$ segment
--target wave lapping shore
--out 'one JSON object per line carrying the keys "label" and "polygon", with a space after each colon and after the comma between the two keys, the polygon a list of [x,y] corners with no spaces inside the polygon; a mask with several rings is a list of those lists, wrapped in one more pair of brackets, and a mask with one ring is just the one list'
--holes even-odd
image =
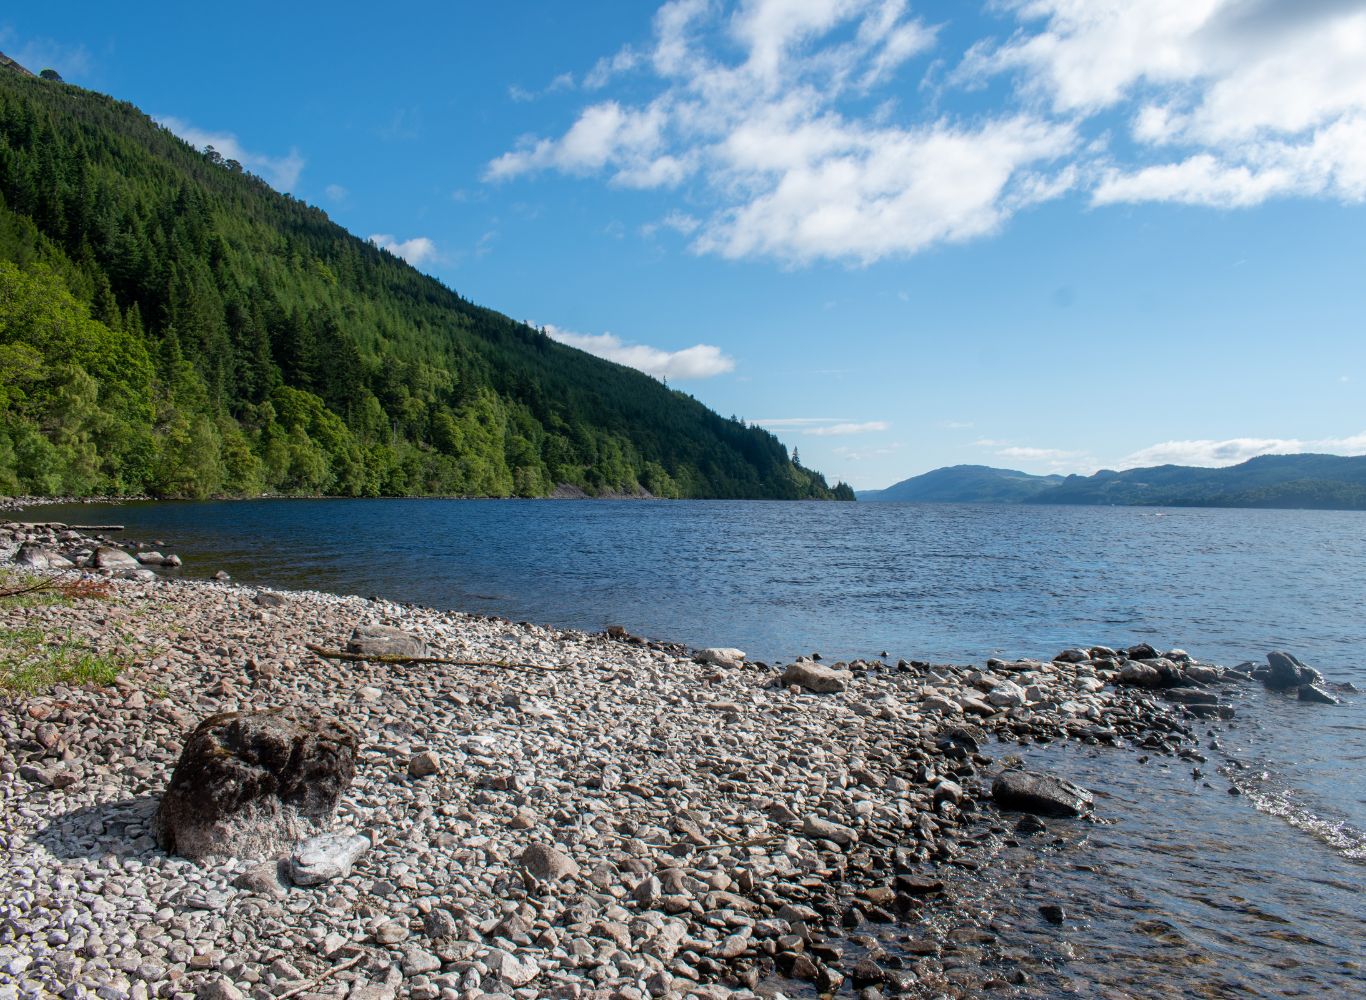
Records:
{"label": "wave lapping shore", "polygon": [[[0,626],[9,637],[26,630],[122,668],[102,684],[59,683],[30,693],[0,693],[0,997],[443,997],[707,997],[829,993],[844,987],[913,996],[969,996],[1026,982],[1016,955],[980,947],[954,881],[984,877],[994,844],[1019,844],[1056,821],[1003,813],[992,740],[1065,740],[1130,746],[1197,759],[1189,707],[1119,683],[1130,657],[1098,646],[1050,662],[990,660],[985,668],[901,661],[765,666],[726,650],[698,655],[621,633],[597,635],[316,592],[271,593],[224,583],[173,579],[109,560],[109,568],[24,571],[53,586],[0,600]],[[191,728],[210,715],[280,708],[300,709],[341,721],[361,736],[355,776],[334,823],[370,840],[350,873],[315,887],[294,886],[273,858],[214,858],[199,864],[161,851],[152,818]],[[338,648],[359,625],[402,629],[440,657],[538,668],[333,660],[308,647]],[[11,559],[22,545],[88,562],[109,542],[67,530],[7,524],[0,538]],[[1195,664],[1134,650],[1179,671]]]}

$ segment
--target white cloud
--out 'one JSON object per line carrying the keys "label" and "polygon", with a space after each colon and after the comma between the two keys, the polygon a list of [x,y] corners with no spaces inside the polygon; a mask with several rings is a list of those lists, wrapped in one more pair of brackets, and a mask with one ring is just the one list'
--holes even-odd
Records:
{"label": "white cloud", "polygon": [[[992,233],[1015,211],[1061,195],[1076,183],[1072,174],[1052,166],[1078,143],[1074,125],[1015,110],[967,122],[947,118],[901,123],[892,120],[895,105],[883,101],[872,114],[850,116],[844,105],[890,83],[907,62],[936,45],[936,31],[911,16],[906,0],[745,0],[730,16],[704,0],[675,0],[658,9],[650,61],[660,87],[647,102],[630,106],[611,99],[587,106],[560,138],[529,138],[488,165],[485,178],[496,182],[547,169],[580,176],[604,175],[617,186],[664,189],[697,180],[709,209],[687,235],[694,251],[732,257],[769,257],[800,263],[826,258],[865,262]],[[619,66],[635,68],[644,58],[626,49],[592,78],[606,82]],[[719,40],[727,40],[740,54],[735,58]]]}
{"label": "white cloud", "polygon": [[1353,456],[1366,455],[1366,432],[1345,437],[1310,440],[1261,438],[1240,438],[1221,440],[1191,440],[1162,442],[1134,452],[1116,465],[1120,469],[1170,464],[1204,467],[1220,467],[1238,464],[1259,455],[1319,453]]}
{"label": "white cloud", "polygon": [[91,73],[93,64],[89,51],[82,45],[68,45],[50,38],[42,37],[28,37],[20,41],[15,30],[0,25],[0,45],[8,56],[36,75],[47,69],[55,69],[68,83]]}
{"label": "white cloud", "polygon": [[626,343],[611,333],[597,335],[576,333],[547,324],[544,329],[551,339],[594,355],[641,371],[658,378],[689,379],[707,378],[734,371],[735,361],[715,346],[702,344],[671,352],[644,345]]}
{"label": "white cloud", "polygon": [[795,418],[771,418],[754,420],[750,422],[761,426],[774,428],[799,427],[826,424],[833,424],[845,422],[847,418],[826,418],[799,417]]}
{"label": "white cloud", "polygon": [[802,434],[817,436],[844,436],[865,433],[887,431],[891,425],[885,421],[868,421],[860,423],[849,422],[823,426],[811,427],[803,430]]}
{"label": "white cloud", "polygon": [[411,265],[416,267],[427,261],[434,259],[437,255],[437,246],[431,238],[420,236],[401,241],[391,234],[374,234],[368,237],[369,242],[403,259]]}
{"label": "white cloud", "polygon": [[[824,259],[864,263],[991,235],[1018,212],[1077,193],[1095,205],[1168,202],[1236,209],[1290,196],[1366,202],[1366,0],[982,0],[1015,22],[1005,40],[979,40],[962,52],[947,51],[939,29],[914,16],[907,0],[670,0],[657,10],[649,45],[630,46],[599,62],[584,79],[586,89],[601,89],[627,71],[646,79],[643,98],[596,99],[557,137],[532,136],[487,165],[485,178],[498,182],[548,169],[637,189],[685,189],[695,230],[683,233],[692,251],[734,258],[767,257],[798,265]],[[968,99],[957,114],[939,110],[965,90],[990,86],[991,100]],[[1123,143],[1113,135],[1117,120],[1129,131]]]}
{"label": "white cloud", "polygon": [[971,50],[958,71],[959,81],[983,80],[999,73],[1013,74],[1022,93],[1062,117],[1077,121],[1113,108],[1127,115],[1140,162],[1113,164],[1099,173],[1093,203],[1164,201],[1232,208],[1259,204],[1275,196],[1327,197],[1355,203],[1366,198],[1366,4],[1358,0],[1140,0],[1003,0],[1018,17],[1022,29],[1003,45],[980,43]]}
{"label": "white cloud", "polygon": [[173,115],[153,118],[158,123],[197,149],[211,146],[227,160],[236,160],[247,170],[258,175],[277,190],[289,192],[294,188],[305,165],[305,161],[296,148],[283,156],[271,156],[244,148],[234,133],[214,132],[200,129]]}
{"label": "white cloud", "polygon": [[349,196],[349,192],[347,188],[339,184],[328,184],[324,191],[325,195],[329,200],[339,203],[346,201]]}
{"label": "white cloud", "polygon": [[1058,462],[1081,457],[1083,453],[1059,449],[1017,446],[1010,446],[996,452],[1000,457],[1032,461],[1049,461]]}

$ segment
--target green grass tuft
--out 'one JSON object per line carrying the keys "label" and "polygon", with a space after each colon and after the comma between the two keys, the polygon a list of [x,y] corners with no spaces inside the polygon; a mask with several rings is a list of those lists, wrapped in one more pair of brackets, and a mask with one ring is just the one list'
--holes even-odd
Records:
{"label": "green grass tuft", "polygon": [[95,652],[69,639],[54,639],[38,627],[0,629],[0,691],[29,694],[48,689],[57,684],[109,686],[131,662],[116,655]]}

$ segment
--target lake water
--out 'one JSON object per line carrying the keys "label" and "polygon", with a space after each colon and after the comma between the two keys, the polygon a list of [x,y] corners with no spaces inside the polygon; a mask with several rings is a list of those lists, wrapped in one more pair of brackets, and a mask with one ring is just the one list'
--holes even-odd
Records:
{"label": "lake water", "polygon": [[[695,645],[735,645],[770,663],[818,650],[829,660],[878,657],[977,663],[992,655],[1045,657],[1076,644],[1180,646],[1203,661],[1231,665],[1285,648],[1333,679],[1366,687],[1366,513],[1029,506],[606,501],[300,500],[29,508],[24,518],[126,524],[128,538],[163,541],[199,577],[223,568],[240,582],[361,594],[591,630],[619,624],[634,633]],[[1039,995],[1365,996],[1366,719],[1360,694],[1335,707],[1306,705],[1249,685],[1237,689],[1238,719],[1221,727],[1202,782],[1174,765],[1143,769],[1116,751],[1076,754],[1049,747],[1042,762],[1074,770],[1119,820],[1030,874],[1033,881],[1070,894],[1079,921],[1040,933],[1069,939],[1066,954],[1034,980]]]}

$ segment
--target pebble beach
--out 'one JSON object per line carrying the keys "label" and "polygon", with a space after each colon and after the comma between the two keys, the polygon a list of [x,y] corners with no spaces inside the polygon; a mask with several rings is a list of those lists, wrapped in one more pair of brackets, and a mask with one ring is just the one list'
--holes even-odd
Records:
{"label": "pebble beach", "polygon": [[[1095,822],[1087,816],[1045,819],[1009,807],[1001,787],[1011,765],[1001,746],[1053,740],[1201,761],[1190,721],[1218,710],[1211,691],[1241,678],[1176,651],[1071,649],[1052,659],[948,665],[893,658],[845,663],[754,664],[737,649],[690,650],[612,629],[600,635],[318,592],[279,592],[162,575],[170,557],[61,526],[10,524],[0,527],[0,542],[12,561],[10,586],[55,575],[53,587],[0,600],[0,629],[35,634],[119,664],[113,681],[0,693],[0,997],[218,997],[441,998],[516,997],[929,996],[1030,995],[1030,977],[962,887],[987,878],[995,851],[1045,838],[1053,825]],[[366,843],[350,870],[314,885],[294,884],[287,857],[181,858],[158,847],[152,819],[191,729],[211,715],[288,708],[337,720],[359,735],[355,774],[333,825]],[[478,665],[338,659],[323,655],[370,626],[411,635],[430,657]],[[1172,701],[1147,685],[1157,671],[1190,678],[1201,692]],[[69,560],[76,569],[40,565],[44,552]]]}

